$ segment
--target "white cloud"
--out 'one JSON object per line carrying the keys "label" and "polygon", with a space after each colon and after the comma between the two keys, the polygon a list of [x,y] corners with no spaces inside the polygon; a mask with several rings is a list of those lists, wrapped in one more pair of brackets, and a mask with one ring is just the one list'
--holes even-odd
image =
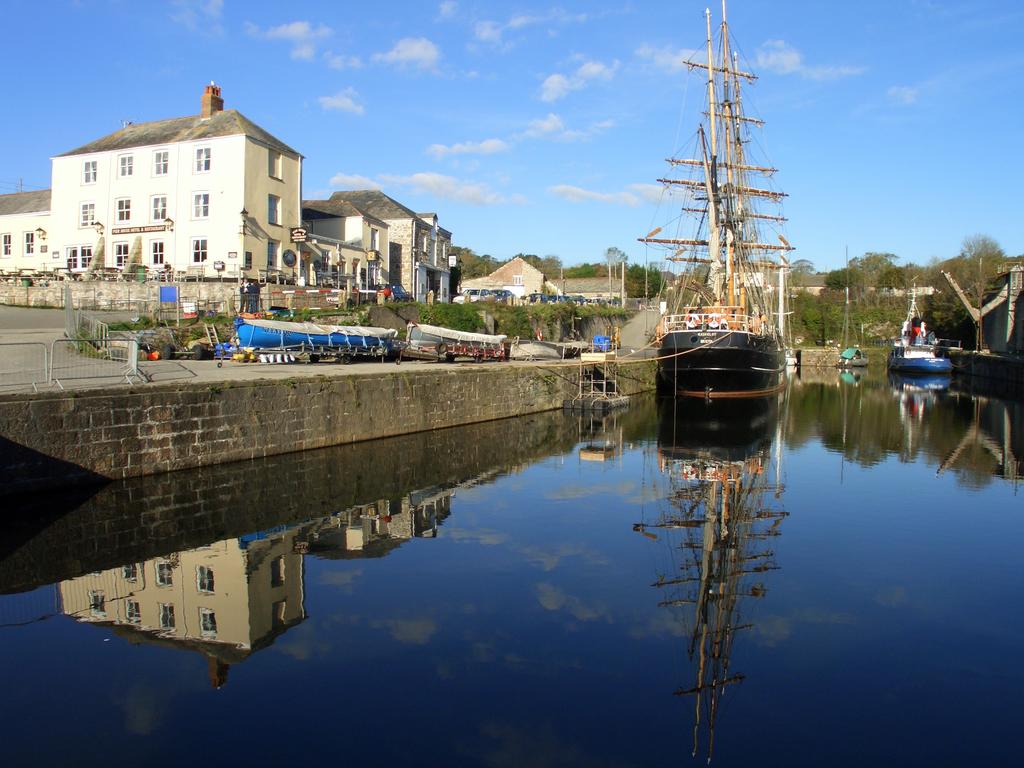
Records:
{"label": "white cloud", "polygon": [[171,15],[171,19],[176,23],[181,24],[190,30],[215,35],[223,35],[223,27],[221,22],[223,7],[223,0],[173,0],[173,6],[175,10]]}
{"label": "white cloud", "polygon": [[606,120],[597,122],[583,130],[567,128],[561,118],[553,113],[549,113],[546,117],[533,120],[528,125],[525,131],[514,138],[521,139],[541,139],[562,141],[566,142],[584,140],[600,133],[614,126],[614,121]]}
{"label": "white cloud", "polygon": [[381,189],[381,184],[365,176],[336,173],[329,181],[330,187],[339,188],[349,191],[362,190],[377,190]]}
{"label": "white cloud", "polygon": [[452,0],[445,0],[445,2],[441,2],[438,8],[438,14],[440,18],[453,18],[457,12],[457,3]]}
{"label": "white cloud", "polygon": [[397,42],[389,52],[372,56],[374,60],[402,67],[413,67],[423,70],[432,70],[436,68],[440,55],[438,47],[432,42],[425,38],[403,38]]}
{"label": "white cloud", "polygon": [[323,56],[324,60],[330,68],[337,70],[358,68],[362,66],[362,60],[357,56],[352,56],[326,51]]}
{"label": "white cloud", "polygon": [[471,154],[482,155],[489,155],[508,151],[510,147],[508,143],[500,139],[493,138],[478,142],[463,142],[447,146],[439,144],[433,144],[426,151],[438,159],[442,159],[449,155]]}
{"label": "white cloud", "polygon": [[919,93],[917,88],[906,86],[893,86],[888,89],[887,94],[890,101],[896,104],[903,105],[909,105],[913,104],[917,101]]}
{"label": "white cloud", "polygon": [[547,102],[559,100],[572,91],[582,89],[590,82],[594,80],[608,80],[612,78],[619,67],[619,61],[614,61],[610,66],[598,61],[584,61],[571,75],[553,74],[544,79],[541,88],[541,100]]}
{"label": "white cloud", "polygon": [[[474,26],[474,35],[479,42],[495,45],[502,45],[505,32],[522,30],[532,26],[536,26],[548,24],[555,25],[565,25],[585,22],[589,18],[587,14],[572,14],[560,9],[555,9],[545,14],[535,15],[528,15],[522,14],[511,17],[504,23],[492,20],[485,20],[477,22]],[[549,29],[549,34],[553,34],[555,30]]]}
{"label": "white cloud", "polygon": [[417,173],[407,176],[381,175],[381,180],[385,183],[409,188],[414,193],[432,195],[439,198],[455,200],[476,205],[492,205],[507,202],[502,196],[493,191],[484,184],[460,180],[453,177],[435,173]]}
{"label": "white cloud", "polygon": [[358,115],[364,114],[365,110],[362,104],[357,103],[358,93],[352,88],[348,88],[331,96],[320,96],[318,100],[323,110],[340,111]]}
{"label": "white cloud", "polygon": [[628,188],[644,200],[651,203],[659,203],[664,193],[664,186],[656,184],[642,183],[630,184]]}
{"label": "white cloud", "polygon": [[795,74],[806,79],[817,80],[832,80],[861,74],[865,71],[865,67],[843,66],[808,66],[803,60],[802,54],[782,40],[768,40],[758,48],[754,62],[758,68],[777,74],[784,75]]}
{"label": "white cloud", "polygon": [[557,185],[549,188],[549,192],[563,199],[573,203],[588,202],[600,202],[635,207],[641,203],[638,196],[630,192],[624,192],[606,193],[593,191],[570,185]]}
{"label": "white cloud", "polygon": [[292,47],[290,54],[293,59],[309,61],[315,57],[319,43],[333,34],[333,29],[321,23],[315,25],[308,21],[298,20],[261,30],[257,25],[248,22],[244,25],[247,33],[255,37],[259,37],[270,40],[283,40],[290,43]]}
{"label": "white cloud", "polygon": [[687,69],[687,64],[698,52],[693,49],[680,48],[676,49],[666,46],[658,48],[645,43],[635,52],[638,57],[650,62],[653,66],[669,73],[677,73]]}

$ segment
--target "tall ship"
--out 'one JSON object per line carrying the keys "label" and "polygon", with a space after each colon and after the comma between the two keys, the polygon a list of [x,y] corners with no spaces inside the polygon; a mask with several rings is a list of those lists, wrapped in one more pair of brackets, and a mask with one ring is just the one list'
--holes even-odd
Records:
{"label": "tall ship", "polygon": [[769,187],[776,170],[751,156],[752,135],[764,122],[745,114],[741,86],[755,82],[757,76],[741,66],[731,39],[724,0],[718,39],[714,40],[710,10],[706,11],[706,60],[686,62],[706,80],[706,95],[697,130],[681,156],[670,158],[671,177],[658,179],[672,196],[682,198],[682,211],[674,220],[674,232],[665,233],[660,226],[638,240],[665,251],[665,259],[682,266],[656,333],[659,355],[659,384],[679,397],[760,397],[780,389],[784,382],[785,354],[784,276],[788,252],[794,250],[779,229],[785,220],[778,209],[786,195]]}

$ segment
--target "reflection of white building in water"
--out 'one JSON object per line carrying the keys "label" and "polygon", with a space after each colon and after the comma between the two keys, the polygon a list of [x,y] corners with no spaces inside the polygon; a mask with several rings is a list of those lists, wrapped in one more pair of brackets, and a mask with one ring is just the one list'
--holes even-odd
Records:
{"label": "reflection of white building in water", "polygon": [[244,660],[249,654],[272,643],[278,635],[305,619],[303,555],[296,552],[295,541],[299,528],[248,541],[247,537],[225,540],[203,547],[63,581],[59,586],[62,612],[80,621],[108,625],[131,642],[163,642],[202,653],[210,662],[211,683],[218,687],[226,682],[228,665]]}

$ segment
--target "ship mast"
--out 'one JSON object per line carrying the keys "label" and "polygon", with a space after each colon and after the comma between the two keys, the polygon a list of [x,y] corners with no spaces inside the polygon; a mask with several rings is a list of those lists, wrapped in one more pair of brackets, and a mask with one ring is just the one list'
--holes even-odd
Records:
{"label": "ship mast", "polygon": [[[717,165],[717,134],[715,73],[710,8],[706,8],[706,32],[708,71],[707,85],[710,116],[709,123],[710,145],[710,162],[706,146],[703,153],[706,192],[708,200],[708,236],[709,258],[712,265],[713,286],[716,304],[721,302],[721,285],[719,277],[721,261],[721,246],[719,236]],[[726,264],[726,275],[729,276],[729,265]]]}

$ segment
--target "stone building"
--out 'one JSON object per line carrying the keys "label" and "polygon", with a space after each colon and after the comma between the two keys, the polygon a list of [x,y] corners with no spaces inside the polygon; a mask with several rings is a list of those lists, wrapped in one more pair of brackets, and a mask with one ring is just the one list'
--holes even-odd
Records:
{"label": "stone building", "polygon": [[521,298],[531,294],[543,292],[546,282],[546,277],[541,271],[522,258],[517,256],[499,267],[487,276],[463,281],[461,286],[463,290],[471,288],[505,289],[517,297]]}
{"label": "stone building", "polygon": [[343,201],[349,203],[364,215],[384,222],[388,225],[389,249],[386,255],[381,251],[381,274],[385,279],[380,282],[401,285],[419,301],[425,301],[429,292],[438,301],[445,302],[449,301],[449,284],[450,280],[449,257],[453,233],[439,227],[437,213],[417,213],[380,191],[373,190],[335,192],[327,202]]}
{"label": "stone building", "polygon": [[390,269],[384,256],[390,251],[389,226],[385,221],[365,213],[344,199],[332,199],[323,201],[304,201],[302,215],[308,238],[304,246],[309,252],[318,276],[344,288],[356,290],[393,283]]}

